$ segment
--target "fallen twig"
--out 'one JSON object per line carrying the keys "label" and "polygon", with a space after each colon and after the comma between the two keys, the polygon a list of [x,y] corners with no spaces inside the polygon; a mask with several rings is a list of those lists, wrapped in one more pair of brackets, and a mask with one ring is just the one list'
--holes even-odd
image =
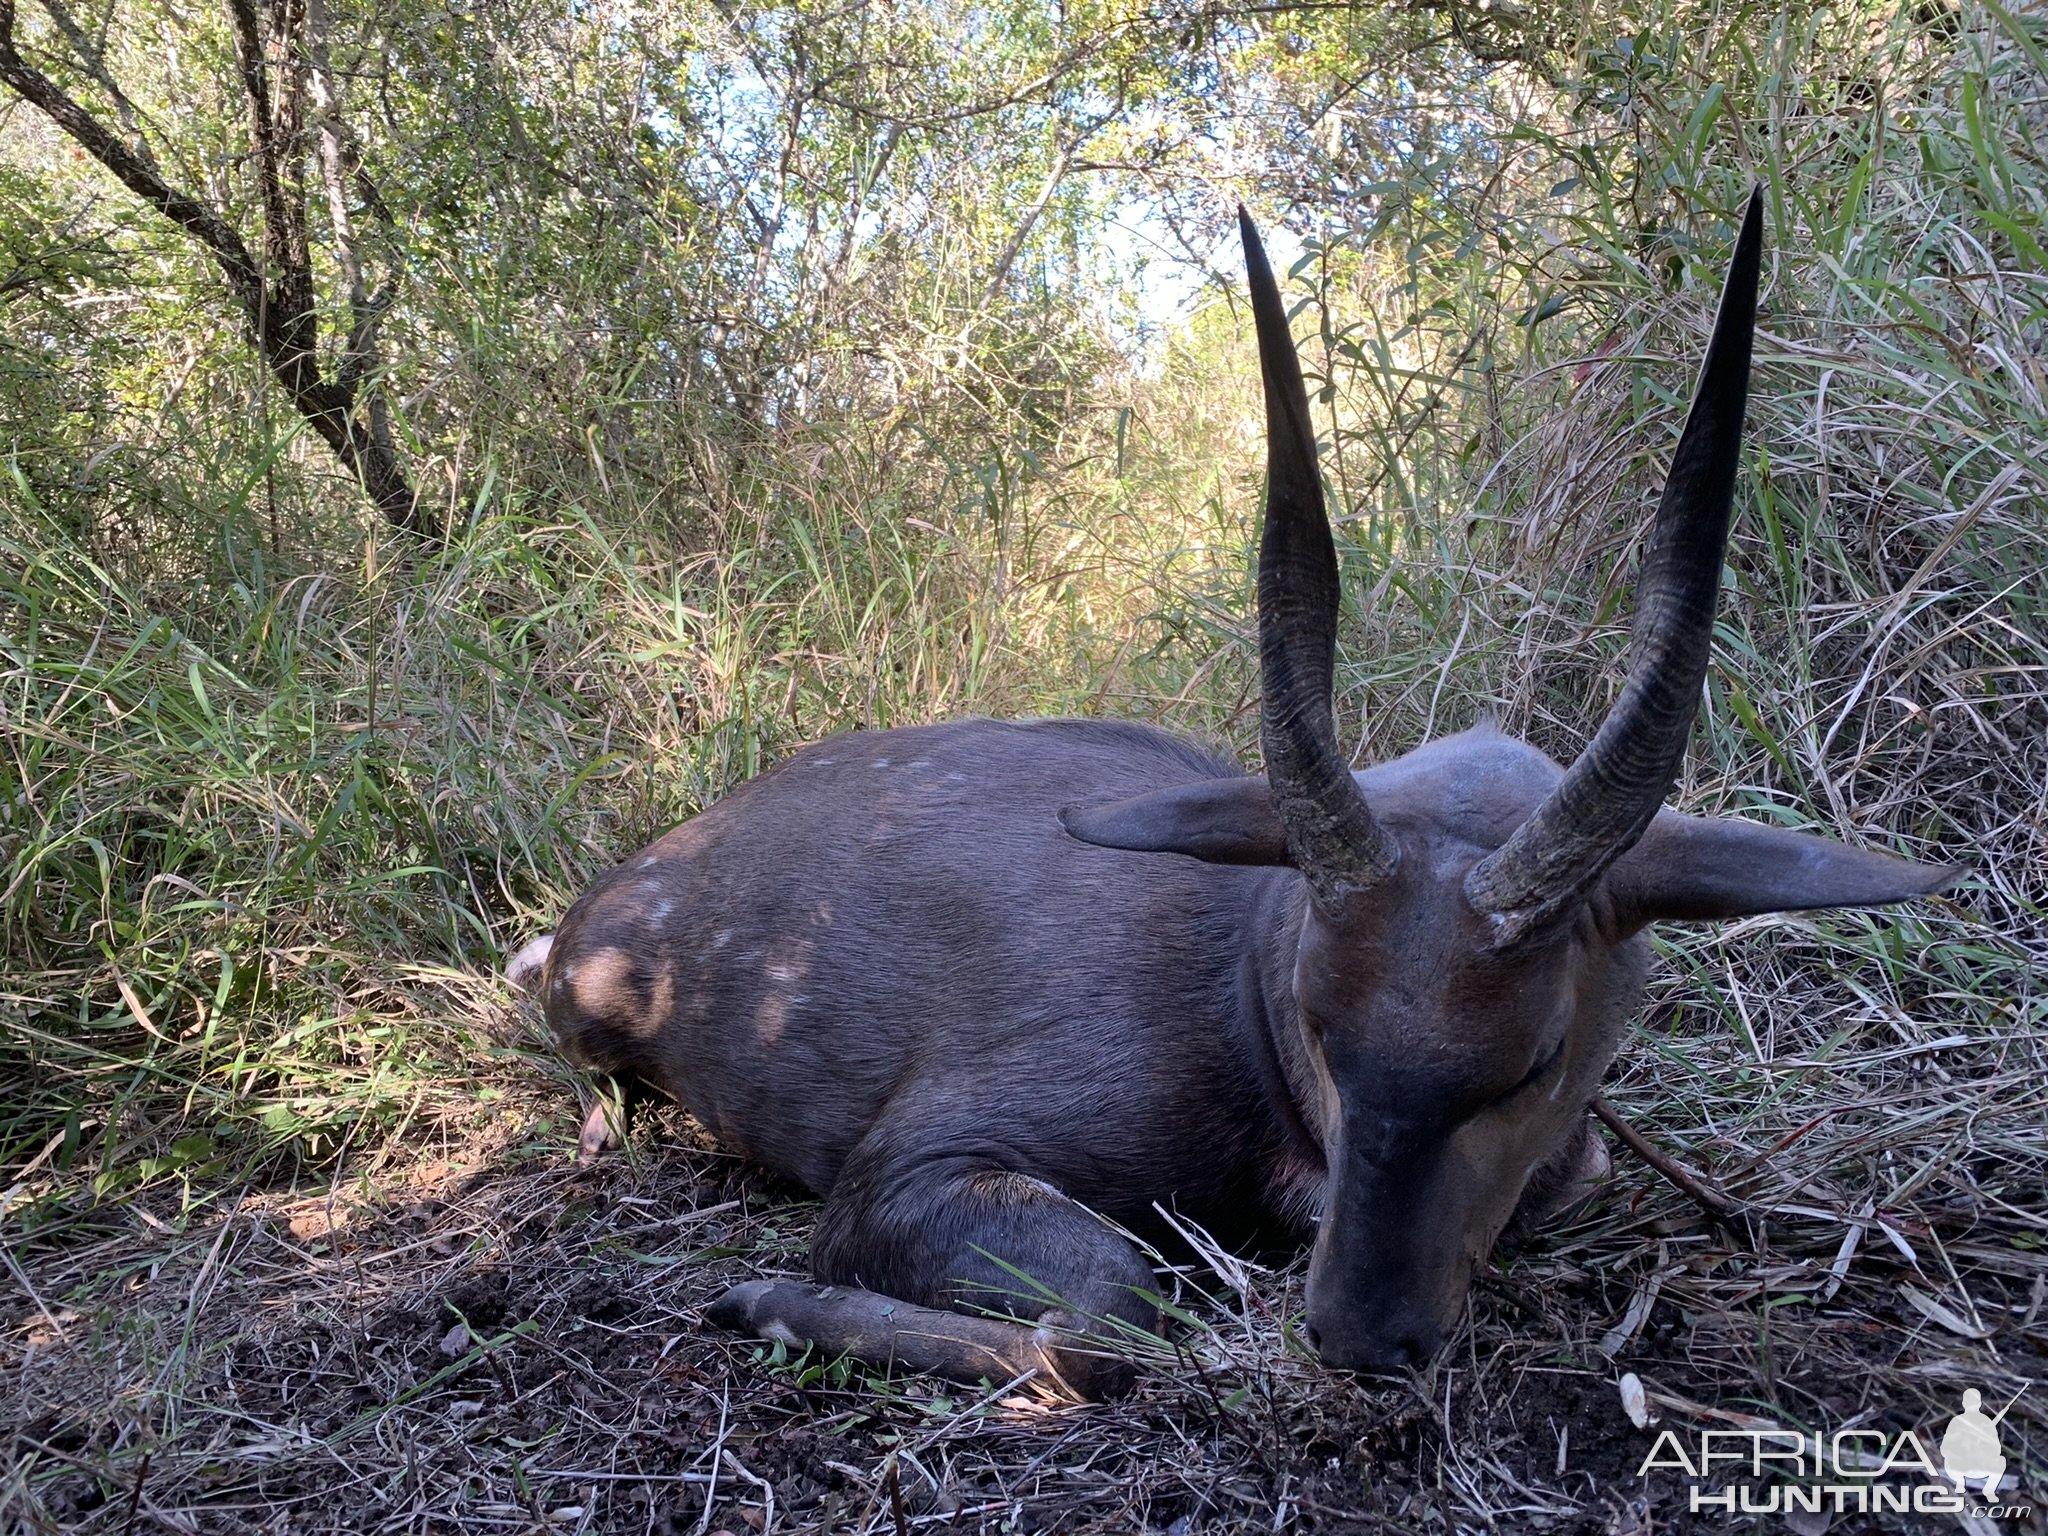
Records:
{"label": "fallen twig", "polygon": [[1747,1211],[1743,1203],[1707,1182],[1652,1144],[1601,1097],[1595,1096],[1591,1106],[1595,1114],[1619,1140],[1666,1180],[1695,1203],[1713,1220],[1731,1227]]}

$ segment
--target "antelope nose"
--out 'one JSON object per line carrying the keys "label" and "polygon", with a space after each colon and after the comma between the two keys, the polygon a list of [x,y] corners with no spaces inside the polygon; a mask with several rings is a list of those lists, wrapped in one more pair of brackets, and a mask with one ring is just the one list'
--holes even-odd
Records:
{"label": "antelope nose", "polygon": [[1395,1372],[1426,1363],[1443,1345],[1443,1331],[1434,1323],[1421,1318],[1386,1319],[1387,1326],[1360,1330],[1324,1331],[1311,1322],[1304,1328],[1305,1336],[1324,1364],[1333,1368],[1374,1373]]}

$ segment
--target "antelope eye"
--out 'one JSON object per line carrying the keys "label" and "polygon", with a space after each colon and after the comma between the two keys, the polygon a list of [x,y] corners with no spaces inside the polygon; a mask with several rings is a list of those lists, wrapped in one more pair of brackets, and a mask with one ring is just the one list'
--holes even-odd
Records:
{"label": "antelope eye", "polygon": [[1497,1102],[1504,1102],[1527,1089],[1548,1075],[1561,1059],[1566,1041],[1561,1036],[1555,1046],[1547,1053],[1511,1088],[1501,1095]]}

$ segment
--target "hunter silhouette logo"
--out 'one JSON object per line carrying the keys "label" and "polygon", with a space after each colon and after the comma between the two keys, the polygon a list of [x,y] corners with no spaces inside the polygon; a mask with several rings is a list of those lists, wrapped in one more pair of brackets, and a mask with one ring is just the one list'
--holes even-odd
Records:
{"label": "hunter silhouette logo", "polygon": [[2013,1405],[2010,1401],[1996,1418],[1988,1418],[1981,1410],[1982,1397],[1978,1389],[1970,1388],[1963,1395],[1963,1411],[1950,1420],[1940,1443],[1944,1469],[1960,1493],[1968,1481],[1980,1481],[1984,1499],[1993,1499],[2006,1466],[1996,1427]]}
{"label": "hunter silhouette logo", "polygon": [[1697,1430],[1697,1450],[1689,1448],[1675,1429],[1664,1428],[1636,1471],[1640,1478],[1662,1469],[1685,1476],[1689,1514],[1717,1509],[1729,1515],[1786,1514],[1960,1514],[1991,1519],[2028,1517],[2031,1506],[1996,1503],[2002,1485],[2009,1495],[2019,1482],[2018,1473],[2009,1478],[1998,1427],[2027,1388],[2023,1385],[1994,1417],[1984,1412],[1982,1393],[1973,1387],[1962,1394],[1962,1411],[1948,1421],[1938,1445],[1939,1461],[1915,1429],[1892,1431],[1868,1425],[1825,1432],[1772,1428]]}

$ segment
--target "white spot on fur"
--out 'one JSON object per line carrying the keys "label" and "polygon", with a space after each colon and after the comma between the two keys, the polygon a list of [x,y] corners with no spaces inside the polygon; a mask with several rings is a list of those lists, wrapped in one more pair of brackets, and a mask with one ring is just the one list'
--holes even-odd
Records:
{"label": "white spot on fur", "polygon": [[887,768],[890,764],[890,760],[886,758],[879,758],[873,761],[872,767],[881,768]]}
{"label": "white spot on fur", "polygon": [[798,967],[785,963],[775,963],[768,968],[768,974],[775,981],[788,983],[798,981],[802,974]]}
{"label": "white spot on fur", "polygon": [[666,919],[673,910],[673,902],[665,899],[656,903],[651,910],[651,917],[657,922]]}
{"label": "white spot on fur", "polygon": [[640,859],[638,867],[643,868],[648,868],[656,865],[659,861],[657,856],[650,855]]}
{"label": "white spot on fur", "polygon": [[713,936],[712,948],[722,948],[727,945],[733,936],[731,930],[722,930]]}
{"label": "white spot on fur", "polygon": [[912,769],[924,768],[928,768],[932,766],[929,760],[914,760],[907,765]]}
{"label": "white spot on fur", "polygon": [[808,1342],[802,1339],[780,1320],[771,1320],[761,1325],[759,1331],[761,1336],[771,1341],[780,1343],[790,1347],[799,1347]]}

